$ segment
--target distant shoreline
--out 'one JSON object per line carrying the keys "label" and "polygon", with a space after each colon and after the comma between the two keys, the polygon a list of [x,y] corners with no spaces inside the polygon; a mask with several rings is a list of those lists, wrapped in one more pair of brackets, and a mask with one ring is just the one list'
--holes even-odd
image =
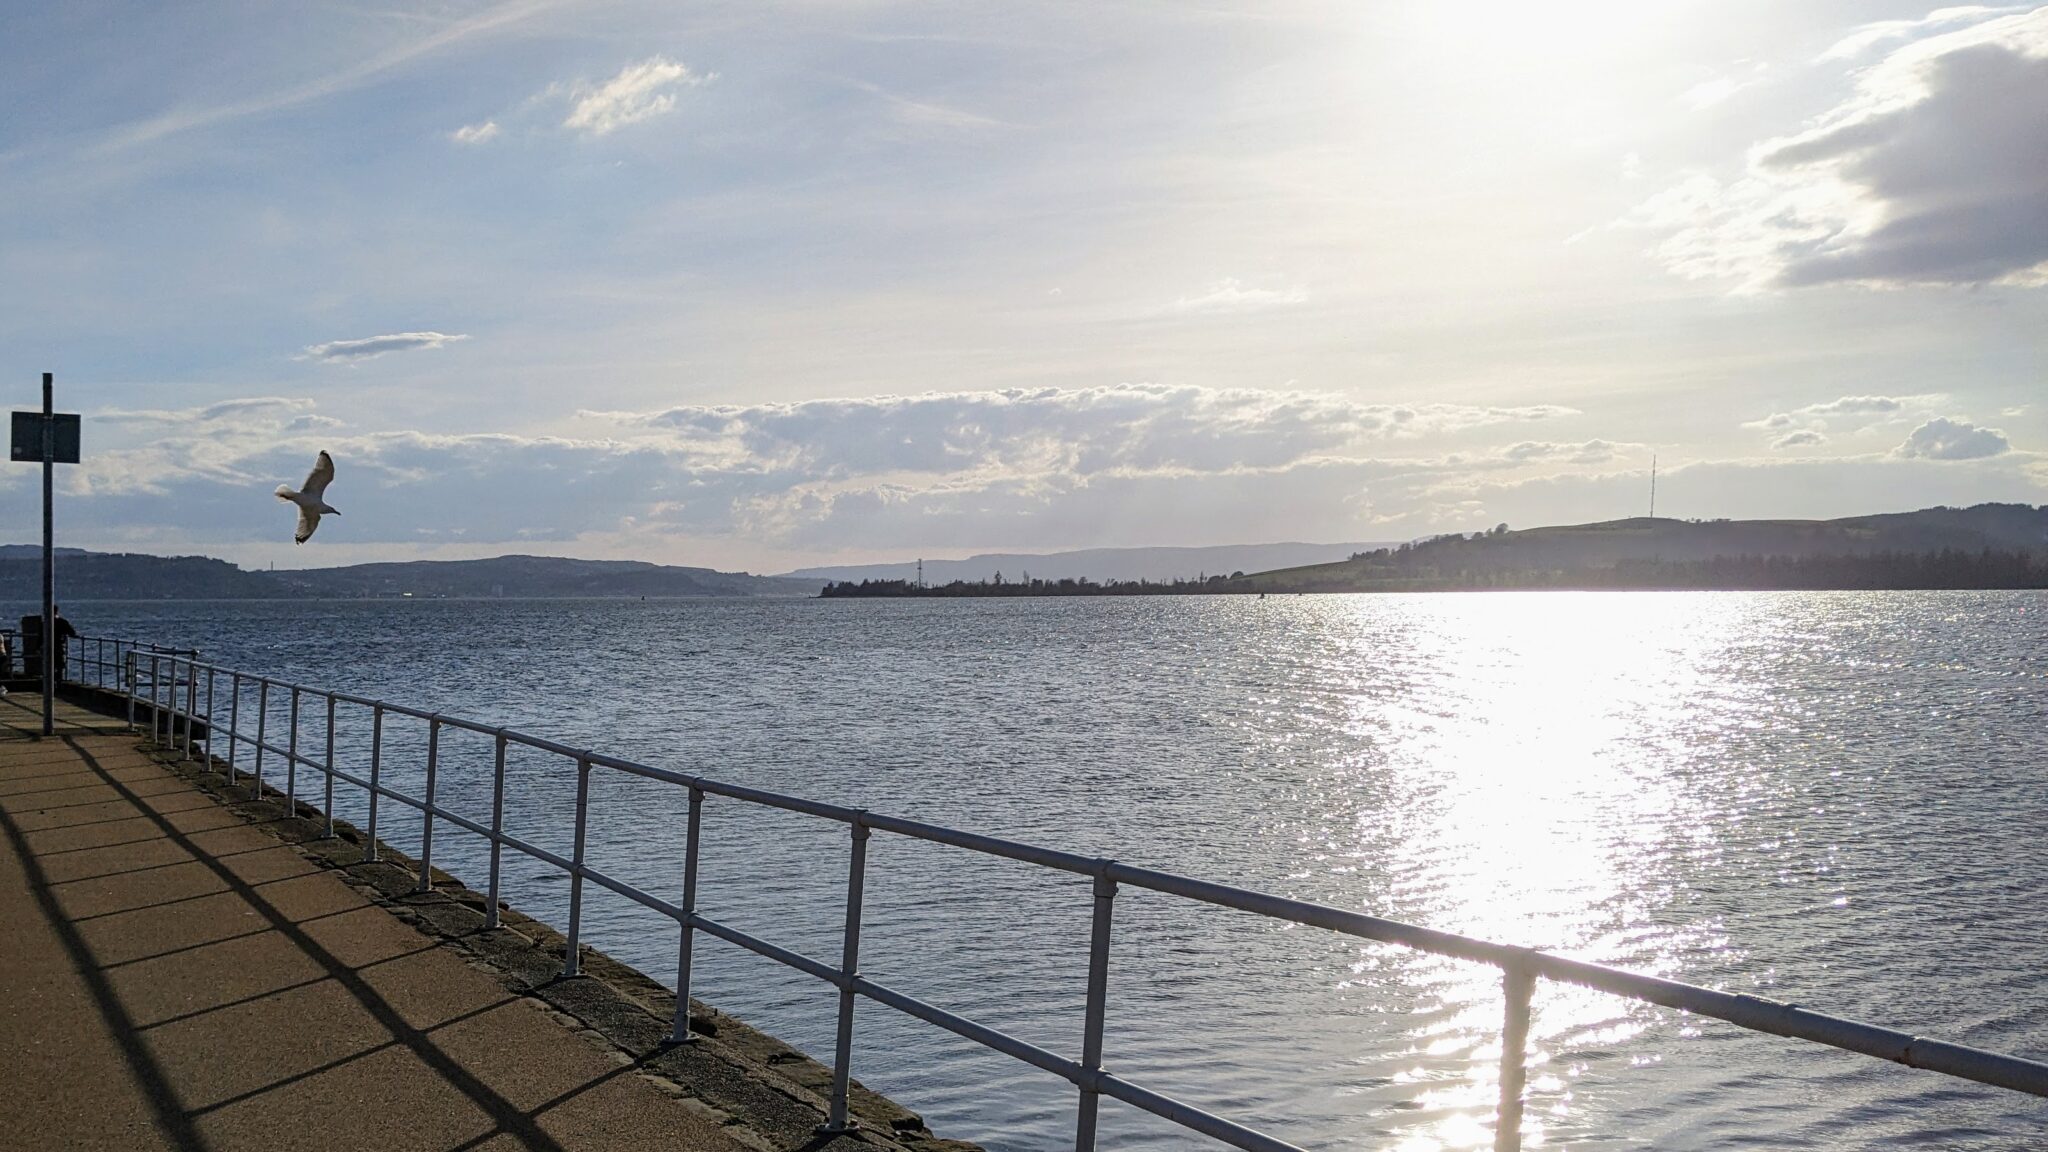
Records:
{"label": "distant shoreline", "polygon": [[1251,575],[1217,576],[1198,581],[1107,581],[953,582],[939,586],[897,580],[829,584],[817,594],[822,599],[1101,597],[1133,596],[1296,595],[1311,593],[1400,593],[1514,591],[2019,591],[2048,589],[2048,562],[2025,553],[1947,551],[1927,554],[1806,557],[1739,557],[1694,561],[1626,561],[1607,568],[1544,571],[1482,570],[1430,575],[1387,575],[1390,566],[1370,566],[1378,554],[1342,564]]}

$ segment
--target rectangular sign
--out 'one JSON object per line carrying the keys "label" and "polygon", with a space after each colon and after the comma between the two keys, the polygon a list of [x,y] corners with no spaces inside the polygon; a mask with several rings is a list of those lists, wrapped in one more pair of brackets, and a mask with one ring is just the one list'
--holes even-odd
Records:
{"label": "rectangular sign", "polygon": [[[43,413],[17,411],[12,413],[11,461],[41,462],[43,458]],[[78,463],[80,459],[81,437],[81,417],[77,414],[56,413],[52,418],[54,428],[52,460],[57,463]]]}

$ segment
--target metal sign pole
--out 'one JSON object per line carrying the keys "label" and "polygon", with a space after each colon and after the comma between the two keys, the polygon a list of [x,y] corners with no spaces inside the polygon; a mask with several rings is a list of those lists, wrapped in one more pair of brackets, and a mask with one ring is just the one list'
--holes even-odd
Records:
{"label": "metal sign pole", "polygon": [[58,643],[55,621],[53,506],[55,450],[55,427],[53,397],[53,374],[45,371],[42,375],[42,413],[43,531],[42,583],[43,593],[42,656],[43,734],[46,738],[54,733],[55,677],[58,670],[56,658]]}
{"label": "metal sign pole", "polygon": [[[54,413],[54,374],[42,373],[42,411],[16,411],[11,414],[10,460],[17,462],[41,461],[43,469],[43,596],[40,643],[43,704],[42,736],[54,735],[55,688],[63,669],[59,656],[54,588],[54,464],[80,462],[81,418],[77,413]],[[35,617],[22,617],[24,643]],[[24,652],[24,674],[28,668]]]}

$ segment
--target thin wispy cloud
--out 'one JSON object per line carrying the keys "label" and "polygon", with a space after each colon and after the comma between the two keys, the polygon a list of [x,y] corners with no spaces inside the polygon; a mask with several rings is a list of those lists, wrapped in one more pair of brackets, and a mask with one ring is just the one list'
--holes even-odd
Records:
{"label": "thin wispy cloud", "polygon": [[1213,282],[1201,293],[1180,297],[1168,306],[1167,311],[1189,313],[1229,313],[1261,311],[1306,303],[1310,297],[1307,290],[1300,287],[1274,288],[1249,285],[1236,278],[1223,278]]}
{"label": "thin wispy cloud", "polygon": [[399,352],[438,348],[450,343],[469,339],[466,334],[447,334],[431,331],[388,334],[364,338],[339,340],[307,346],[304,358],[332,363],[355,363]]}
{"label": "thin wispy cloud", "polygon": [[1680,101],[1693,111],[1704,111],[1724,103],[1737,94],[1761,83],[1768,69],[1768,64],[1752,63],[1746,68],[1717,75],[1690,87],[1679,96]]}
{"label": "thin wispy cloud", "polygon": [[431,33],[403,41],[359,61],[306,82],[237,101],[205,106],[174,108],[116,129],[101,143],[103,148],[125,148],[154,142],[183,133],[300,106],[374,82],[404,66],[520,24],[552,8],[560,7],[564,0],[514,0],[467,17],[445,23]]}
{"label": "thin wispy cloud", "polygon": [[619,129],[670,112],[675,108],[679,90],[709,83],[716,75],[696,73],[685,65],[658,55],[623,68],[618,74],[600,84],[578,83],[567,89],[573,103],[562,127],[591,136],[604,136]]}
{"label": "thin wispy cloud", "polygon": [[1913,407],[1930,405],[1944,399],[1939,393],[1913,396],[1853,395],[1807,405],[1792,410],[1773,413],[1761,419],[1745,423],[1744,427],[1770,431],[1835,420],[1864,424],[1873,420],[1895,417]]}
{"label": "thin wispy cloud", "polygon": [[502,129],[495,120],[487,120],[477,124],[462,126],[451,133],[450,137],[455,143],[465,145],[480,145],[497,137]]}
{"label": "thin wispy cloud", "polygon": [[870,82],[856,80],[846,82],[853,88],[876,98],[889,113],[892,120],[909,127],[960,131],[1008,128],[1013,126],[1000,120],[934,100],[907,97]]}

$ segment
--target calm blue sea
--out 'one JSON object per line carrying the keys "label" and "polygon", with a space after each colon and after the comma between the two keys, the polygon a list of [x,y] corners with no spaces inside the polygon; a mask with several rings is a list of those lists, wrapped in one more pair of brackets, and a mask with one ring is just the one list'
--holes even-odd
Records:
{"label": "calm blue sea", "polygon": [[[954,601],[70,603],[80,630],[196,646],[222,663],[499,723],[650,762],[1255,887],[1800,1004],[1935,1036],[2048,1059],[2048,595],[2036,593],[1508,593],[1417,596]],[[1120,1074],[1312,1148],[1432,1150],[1488,1147],[1501,1010],[1497,977],[1485,970],[1127,890],[1118,900],[1105,1062]],[[2034,1149],[2048,1139],[2048,1103],[1571,989],[1544,986],[1536,1001],[1530,1130],[1543,1147]],[[1078,1056],[1090,896],[1086,882],[879,835],[871,845],[863,967],[871,977],[1054,1049]],[[855,1075],[924,1114],[938,1131],[1006,1150],[1070,1147],[1074,1094],[1060,1081],[863,1002]],[[822,958],[837,958],[846,858],[845,830],[711,800],[700,905],[706,913]],[[676,790],[598,774],[590,861],[678,899],[684,802]],[[725,1008],[829,1059],[835,997],[825,985],[707,940],[695,990]],[[514,756],[508,828],[566,854],[574,771],[535,753]],[[665,979],[676,967],[673,926],[593,887],[589,940]],[[488,818],[488,742],[449,736],[440,794]],[[1159,1149],[1201,1142],[1119,1104],[1104,1103],[1104,1147]],[[507,899],[561,924],[568,886],[543,865],[512,860]],[[436,862],[482,887],[483,845],[443,828]],[[387,772],[414,788],[424,726],[392,724]],[[370,718],[344,709],[336,723],[343,756],[360,757]],[[385,838],[412,845],[419,824],[386,816]],[[285,732],[287,700],[275,698],[268,723]],[[362,798],[343,792],[342,814],[361,819]]]}

